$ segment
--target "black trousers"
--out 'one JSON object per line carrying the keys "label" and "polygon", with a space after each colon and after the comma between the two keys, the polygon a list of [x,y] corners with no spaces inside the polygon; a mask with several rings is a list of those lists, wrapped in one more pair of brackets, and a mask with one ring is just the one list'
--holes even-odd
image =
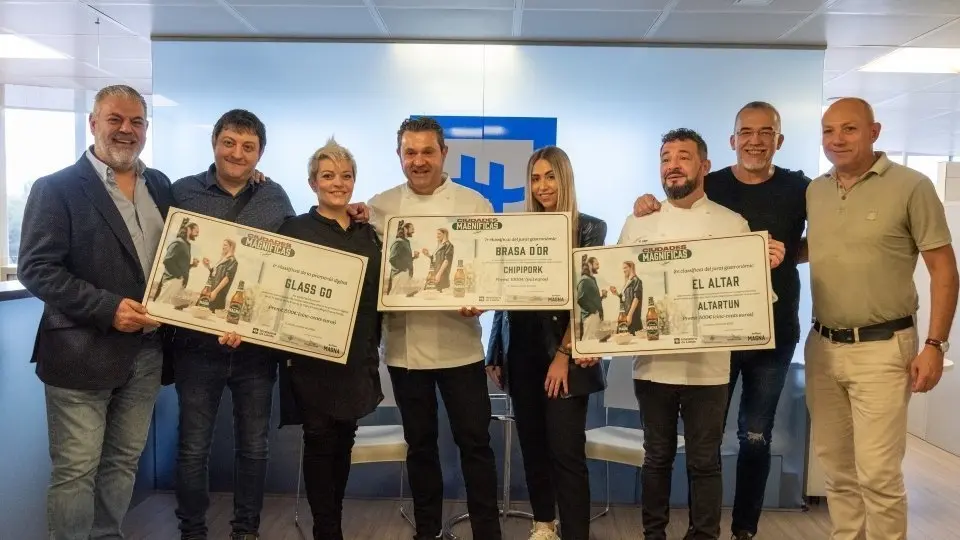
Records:
{"label": "black trousers", "polygon": [[541,522],[555,521],[555,506],[559,511],[563,540],[589,540],[590,496],[589,478],[585,452],[585,428],[589,396],[548,399],[544,387],[548,364],[532,358],[517,358],[507,364],[509,385],[523,460],[527,486],[535,520]]}
{"label": "black trousers", "polygon": [[304,446],[303,463],[304,485],[314,522],[313,531],[314,540],[344,540],[341,524],[342,520],[343,500],[350,470],[352,449],[358,425],[356,420],[334,419],[325,409],[310,400],[315,388],[311,374],[300,370],[293,370],[291,374],[291,383],[303,420],[303,440]]}
{"label": "black trousers", "polygon": [[497,474],[494,454],[490,444],[489,428],[491,409],[483,363],[477,362],[466,366],[429,370],[412,370],[390,367],[389,370],[408,446],[407,463],[409,483],[413,496],[417,538],[433,538],[440,533],[442,525],[443,483],[438,446],[438,404],[436,394],[438,388],[445,405],[454,439],[459,451],[473,538],[487,540],[501,540],[497,494]]}
{"label": "black trousers", "polygon": [[691,513],[692,527],[687,536],[692,540],[715,540],[719,538],[722,500],[722,481],[720,464],[717,458],[722,440],[728,392],[726,384],[706,386],[673,385],[635,380],[635,392],[644,416],[644,441],[645,459],[641,474],[642,492],[641,501],[645,540],[666,540],[666,529],[668,525],[672,472],[677,449],[678,415],[683,419],[687,470],[691,488]]}

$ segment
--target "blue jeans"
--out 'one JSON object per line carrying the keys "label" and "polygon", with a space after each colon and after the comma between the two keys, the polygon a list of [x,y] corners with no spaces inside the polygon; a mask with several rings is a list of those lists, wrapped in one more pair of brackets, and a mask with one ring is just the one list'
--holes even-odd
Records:
{"label": "blue jeans", "polygon": [[46,385],[45,390],[50,454],[52,462],[51,484],[48,489],[47,508],[49,540],[122,540],[121,525],[130,503],[140,456],[147,439],[155,401],[159,391],[162,366],[161,342],[145,337],[143,346],[137,356],[129,379],[120,387],[110,390],[75,390]]}
{"label": "blue jeans", "polygon": [[258,534],[264,495],[264,485],[268,462],[268,436],[273,390],[277,375],[277,364],[274,353],[262,347],[246,344],[235,350],[219,346],[211,335],[177,340],[177,358],[175,366],[175,383],[180,405],[179,443],[176,492],[178,507],[176,511],[183,539],[207,539],[206,515],[209,505],[209,457],[219,405],[225,388],[229,388],[232,393],[235,449],[234,470],[234,518],[231,523],[234,534]]}
{"label": "blue jeans", "polygon": [[739,444],[732,526],[732,533],[748,532],[756,535],[763,504],[765,490],[771,463],[771,446],[775,415],[796,346],[794,342],[785,342],[771,350],[739,351],[731,353],[731,376],[729,390],[732,397],[738,376],[743,378],[737,429]]}

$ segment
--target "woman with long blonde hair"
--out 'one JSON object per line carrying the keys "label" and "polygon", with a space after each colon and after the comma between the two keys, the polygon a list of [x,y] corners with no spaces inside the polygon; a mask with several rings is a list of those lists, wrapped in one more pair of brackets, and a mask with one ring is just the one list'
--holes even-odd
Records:
{"label": "woman with long blonde hair", "polygon": [[[585,452],[585,428],[589,394],[604,389],[603,373],[598,359],[572,359],[570,346],[575,324],[579,323],[580,313],[572,320],[570,311],[545,311],[498,311],[495,315],[486,361],[488,373],[497,385],[506,389],[512,399],[534,520],[529,540],[558,540],[556,514],[559,509],[559,524],[564,540],[589,540],[590,504],[589,480]],[[548,146],[535,152],[528,161],[526,212],[568,212],[571,216],[571,238],[575,247],[603,246],[607,226],[603,220],[578,212],[573,171],[567,154],[558,147]],[[510,333],[523,337],[511,341]]]}

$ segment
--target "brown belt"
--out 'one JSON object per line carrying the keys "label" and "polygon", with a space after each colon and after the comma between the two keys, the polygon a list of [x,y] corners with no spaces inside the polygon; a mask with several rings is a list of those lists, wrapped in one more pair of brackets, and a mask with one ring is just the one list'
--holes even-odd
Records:
{"label": "brown belt", "polygon": [[912,316],[908,316],[895,320],[857,328],[843,329],[835,329],[824,326],[818,321],[814,320],[813,327],[816,332],[834,342],[851,344],[859,342],[880,341],[891,339],[895,332],[913,327],[914,323]]}

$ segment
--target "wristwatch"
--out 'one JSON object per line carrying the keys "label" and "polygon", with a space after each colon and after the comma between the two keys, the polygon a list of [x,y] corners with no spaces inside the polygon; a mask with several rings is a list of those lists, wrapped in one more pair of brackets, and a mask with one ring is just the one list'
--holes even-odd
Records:
{"label": "wristwatch", "polygon": [[930,345],[940,350],[942,354],[946,354],[949,350],[950,346],[948,341],[944,340],[943,341],[930,338],[927,338],[925,342],[926,345]]}

